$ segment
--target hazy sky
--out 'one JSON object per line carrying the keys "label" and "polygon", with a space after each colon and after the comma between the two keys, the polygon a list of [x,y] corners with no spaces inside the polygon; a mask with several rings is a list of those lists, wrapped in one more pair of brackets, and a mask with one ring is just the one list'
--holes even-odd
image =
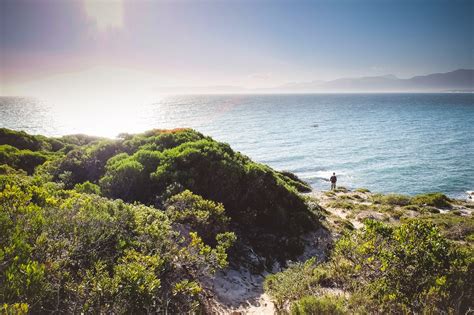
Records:
{"label": "hazy sky", "polygon": [[117,91],[126,91],[131,95],[162,86],[184,86],[229,85],[255,87],[273,86],[290,82],[334,79],[339,77],[392,74],[402,77],[474,67],[474,1],[423,1],[419,0],[403,1],[336,1],[148,1],[126,0],[121,1],[77,0],[0,0],[0,45],[1,95],[73,94],[80,90],[106,96]]}

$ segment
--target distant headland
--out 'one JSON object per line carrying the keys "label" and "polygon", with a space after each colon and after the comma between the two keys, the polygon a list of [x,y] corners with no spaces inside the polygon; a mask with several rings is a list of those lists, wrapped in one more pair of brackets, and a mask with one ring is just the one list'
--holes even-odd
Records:
{"label": "distant headland", "polygon": [[318,80],[309,82],[294,82],[274,87],[266,88],[256,88],[252,89],[236,86],[217,86],[159,87],[156,90],[163,93],[192,94],[206,94],[210,93],[223,94],[242,93],[246,94],[261,93],[470,93],[474,92],[474,69],[460,69],[449,72],[415,76],[410,78],[403,79],[391,74],[387,75],[359,77],[343,78],[327,81]]}

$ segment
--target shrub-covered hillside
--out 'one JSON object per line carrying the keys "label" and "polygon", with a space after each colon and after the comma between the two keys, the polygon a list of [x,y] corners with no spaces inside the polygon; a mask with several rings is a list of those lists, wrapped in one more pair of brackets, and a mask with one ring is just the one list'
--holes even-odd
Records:
{"label": "shrub-covered hillside", "polygon": [[0,296],[4,312],[112,313],[185,312],[198,309],[206,303],[200,279],[229,264],[229,253],[238,258],[238,248],[249,248],[270,260],[291,258],[299,253],[299,235],[319,226],[298,192],[310,190],[308,186],[292,174],[276,171],[232,150],[227,144],[217,142],[191,129],[155,130],[135,135],[124,134],[114,140],[79,135],[51,138],[31,135],[6,129],[0,129]]}
{"label": "shrub-covered hillside", "polygon": [[312,193],[324,215],[321,222],[332,231],[335,239],[334,246],[323,261],[318,261],[315,256],[304,262],[295,263],[282,272],[267,276],[264,287],[266,292],[281,311],[297,314],[467,314],[473,307],[474,293],[474,223],[472,203],[451,199],[441,193],[430,193],[413,196],[394,194],[373,194],[363,188],[353,192],[341,187],[334,191]]}
{"label": "shrub-covered hillside", "polygon": [[191,129],[155,130],[136,135],[122,134],[120,139],[114,140],[77,136],[70,136],[54,139],[31,135],[0,128],[0,138],[3,144],[0,148],[0,162],[17,169],[22,169],[31,174],[39,164],[39,173],[52,181],[62,183],[67,190],[84,183],[97,185],[101,195],[114,199],[118,198],[128,202],[139,202],[149,205],[162,206],[170,196],[187,189],[208,199],[223,203],[229,216],[237,223],[262,229],[267,232],[291,236],[313,227],[316,221],[311,216],[303,200],[296,192],[310,190],[307,185],[291,174],[276,171],[264,165],[252,162],[249,158],[233,150],[226,144],[217,142]]}
{"label": "shrub-covered hillside", "polygon": [[[2,312],[15,313],[25,310],[34,313],[135,313],[184,312],[196,309],[202,299],[199,278],[227,265],[227,250],[235,240],[235,234],[227,230],[227,218],[223,213],[223,206],[188,192],[174,196],[168,208],[163,211],[142,205],[131,205],[119,200],[112,200],[92,194],[79,193],[74,190],[63,190],[55,183],[45,183],[24,175],[0,175],[0,294],[0,301],[4,303]],[[177,204],[184,211],[180,216],[175,212]]]}

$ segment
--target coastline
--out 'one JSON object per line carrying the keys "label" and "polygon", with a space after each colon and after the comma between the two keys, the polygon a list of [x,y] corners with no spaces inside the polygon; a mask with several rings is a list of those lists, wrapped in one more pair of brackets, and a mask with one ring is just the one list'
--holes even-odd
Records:
{"label": "coastline", "polygon": [[474,125],[470,123],[474,118],[471,94],[455,94],[351,95],[328,95],[244,96],[227,95],[213,96],[205,95],[188,97],[176,96],[161,99],[152,104],[143,104],[130,111],[118,111],[108,104],[99,112],[80,108],[77,112],[64,109],[58,105],[33,103],[28,116],[18,117],[20,111],[28,103],[0,101],[3,126],[49,136],[54,135],[58,136],[79,133],[115,137],[121,132],[135,133],[158,127],[169,129],[177,127],[190,127],[229,145],[255,160],[278,170],[290,170],[319,190],[328,187],[318,178],[327,176],[326,172],[335,172],[342,175],[341,184],[349,188],[366,187],[373,191],[411,194],[434,191],[439,191],[456,198],[463,198],[465,190],[474,190],[474,165],[468,161],[474,161],[474,147],[467,145],[473,141]]}
{"label": "coastline", "polygon": [[[91,281],[91,275],[97,274],[109,286],[106,292],[113,299],[121,298],[124,304],[136,299],[132,296],[121,296],[120,286],[135,286],[135,281],[147,280],[147,292],[133,292],[134,296],[148,299],[133,306],[138,310],[158,296],[169,296],[179,288],[181,293],[173,296],[175,310],[186,309],[199,305],[209,313],[271,314],[290,307],[306,294],[315,298],[344,299],[347,307],[363,307],[350,302],[348,297],[356,291],[349,281],[353,269],[331,269],[331,261],[348,237],[358,238],[368,231],[379,241],[388,238],[386,243],[371,247],[376,253],[389,245],[399,252],[406,241],[395,243],[397,230],[405,231],[414,250],[436,249],[437,244],[444,244],[435,255],[445,265],[452,265],[451,256],[445,256],[447,248],[461,259],[459,274],[466,273],[474,245],[474,204],[448,197],[440,192],[412,196],[397,194],[378,194],[363,188],[349,190],[340,186],[333,191],[316,190],[292,173],[273,169],[233,150],[228,144],[216,141],[192,129],[151,130],[141,134],[123,134],[119,139],[108,139],[79,135],[51,138],[0,128],[0,206],[4,228],[14,255],[21,257],[21,264],[17,269],[14,256],[6,262],[15,267],[14,281],[6,280],[7,288],[13,288],[23,277],[22,266],[38,265],[37,286],[58,285],[41,270],[47,270],[61,278],[63,268],[75,275],[70,284],[73,288],[87,286],[102,295],[102,284]],[[96,295],[71,288],[64,303],[82,303],[83,299],[97,299]],[[452,271],[434,268],[425,274],[435,286],[437,278]],[[421,262],[408,251],[406,263],[416,270]],[[42,299],[47,304],[56,299],[25,291],[29,299]],[[313,276],[318,267],[323,274],[338,276],[330,280]],[[20,295],[12,295],[11,303],[23,302]],[[345,253],[351,256],[360,254],[350,246]],[[311,281],[315,286],[299,286],[300,281]],[[419,239],[428,241],[428,248],[418,244]],[[375,279],[388,276],[381,269]],[[167,272],[161,273],[162,261],[166,263]],[[52,262],[63,267],[49,270]],[[25,231],[19,240],[14,231]],[[107,306],[115,310],[119,304],[111,303]],[[69,259],[63,260],[62,253],[66,253]],[[141,274],[135,278],[134,269]],[[16,241],[24,245],[16,248]],[[23,226],[37,227],[24,230]],[[109,271],[103,270],[105,262]]]}
{"label": "coastline", "polygon": [[[374,193],[362,188],[351,190],[340,187],[334,191],[313,190],[302,194],[306,199],[309,207],[319,214],[323,228],[317,231],[308,233],[302,237],[305,248],[304,253],[296,260],[290,263],[302,263],[315,256],[321,263],[325,261],[335,243],[343,234],[364,228],[364,221],[368,219],[395,226],[414,219],[425,220],[433,223],[441,228],[441,233],[453,241],[468,246],[473,246],[474,238],[474,204],[460,200],[450,199],[450,207],[422,206],[418,209],[407,205],[396,204],[408,202],[400,195]],[[228,269],[218,273],[208,286],[213,289],[211,307],[215,312],[229,314],[274,314],[277,310],[273,300],[263,288],[265,278],[260,274],[254,274],[244,267]],[[338,296],[346,294],[342,291],[331,287],[319,289],[326,294]],[[276,264],[271,270],[264,273],[265,276],[286,269]],[[376,201],[388,197],[388,201]],[[399,199],[389,199],[395,196]]]}

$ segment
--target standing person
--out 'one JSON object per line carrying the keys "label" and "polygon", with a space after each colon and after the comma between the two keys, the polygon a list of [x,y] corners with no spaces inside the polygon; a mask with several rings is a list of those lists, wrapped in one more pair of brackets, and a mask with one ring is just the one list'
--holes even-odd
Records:
{"label": "standing person", "polygon": [[333,174],[330,178],[331,186],[331,190],[335,190],[336,188],[337,177],[336,176],[334,171]]}

